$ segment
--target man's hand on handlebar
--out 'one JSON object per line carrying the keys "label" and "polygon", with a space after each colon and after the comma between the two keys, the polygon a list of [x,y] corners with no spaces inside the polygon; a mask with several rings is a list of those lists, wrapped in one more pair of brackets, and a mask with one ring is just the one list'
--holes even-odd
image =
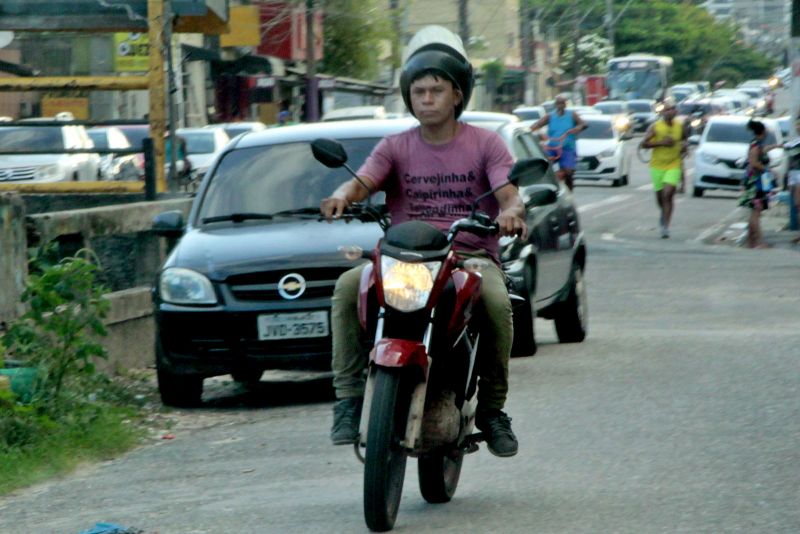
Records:
{"label": "man's hand on handlebar", "polygon": [[341,218],[341,217],[350,204],[346,199],[334,196],[323,199],[320,209],[322,215],[328,222],[332,222],[333,220]]}
{"label": "man's hand on handlebar", "polygon": [[500,213],[496,219],[498,226],[498,234],[501,236],[520,236],[523,240],[527,238],[528,231],[526,222],[515,213],[516,209],[508,209],[500,212]]}

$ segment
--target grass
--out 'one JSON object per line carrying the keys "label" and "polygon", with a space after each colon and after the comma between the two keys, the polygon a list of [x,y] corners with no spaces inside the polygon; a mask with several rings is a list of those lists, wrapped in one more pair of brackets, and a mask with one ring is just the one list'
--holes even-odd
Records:
{"label": "grass", "polygon": [[132,448],[139,443],[145,431],[135,423],[136,411],[128,407],[108,406],[98,411],[98,415],[90,422],[79,425],[64,425],[53,428],[48,432],[39,433],[34,441],[23,448],[15,448],[0,452],[0,495],[70,472],[83,463],[110,459]]}

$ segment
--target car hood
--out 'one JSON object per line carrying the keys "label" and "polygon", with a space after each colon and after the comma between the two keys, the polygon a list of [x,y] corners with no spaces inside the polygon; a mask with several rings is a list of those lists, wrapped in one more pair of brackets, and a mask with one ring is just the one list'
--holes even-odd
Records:
{"label": "car hood", "polygon": [[339,246],[356,245],[371,251],[383,234],[379,226],[374,223],[336,221],[330,224],[322,221],[289,219],[266,222],[258,221],[239,223],[217,223],[207,227],[190,229],[182,238],[163,267],[184,267],[203,273],[213,280],[222,281],[232,275],[252,272],[305,267],[323,267],[356,265],[342,256]]}
{"label": "car hood", "polygon": [[61,154],[40,154],[36,155],[30,154],[24,155],[0,155],[0,167],[4,168],[15,167],[37,166],[60,163],[68,157],[68,156]]}
{"label": "car hood", "polygon": [[712,155],[718,158],[730,160],[746,157],[749,145],[742,143],[729,143],[707,142],[701,145],[698,149],[698,151]]}
{"label": "car hood", "polygon": [[605,150],[612,148],[616,148],[617,141],[613,139],[584,139],[578,138],[576,144],[577,154],[582,157],[587,156],[595,156]]}

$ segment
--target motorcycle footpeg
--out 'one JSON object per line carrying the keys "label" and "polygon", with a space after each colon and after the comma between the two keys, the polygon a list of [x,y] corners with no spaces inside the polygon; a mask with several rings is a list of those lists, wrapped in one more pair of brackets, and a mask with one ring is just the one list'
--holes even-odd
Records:
{"label": "motorcycle footpeg", "polygon": [[482,432],[478,432],[467,436],[465,438],[461,445],[461,449],[467,454],[473,453],[478,451],[479,449],[478,443],[485,440],[485,438]]}

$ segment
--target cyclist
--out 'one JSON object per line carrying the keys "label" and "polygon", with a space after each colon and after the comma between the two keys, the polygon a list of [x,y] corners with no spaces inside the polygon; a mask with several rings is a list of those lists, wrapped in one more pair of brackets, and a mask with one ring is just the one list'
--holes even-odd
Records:
{"label": "cyclist", "polygon": [[550,142],[554,141],[561,143],[561,153],[554,158],[559,164],[557,175],[571,191],[574,186],[574,172],[577,160],[575,136],[588,127],[576,112],[566,113],[566,99],[562,96],[557,96],[555,100],[555,112],[547,113],[531,126],[531,130],[535,132],[544,126],[548,126],[547,135]]}

